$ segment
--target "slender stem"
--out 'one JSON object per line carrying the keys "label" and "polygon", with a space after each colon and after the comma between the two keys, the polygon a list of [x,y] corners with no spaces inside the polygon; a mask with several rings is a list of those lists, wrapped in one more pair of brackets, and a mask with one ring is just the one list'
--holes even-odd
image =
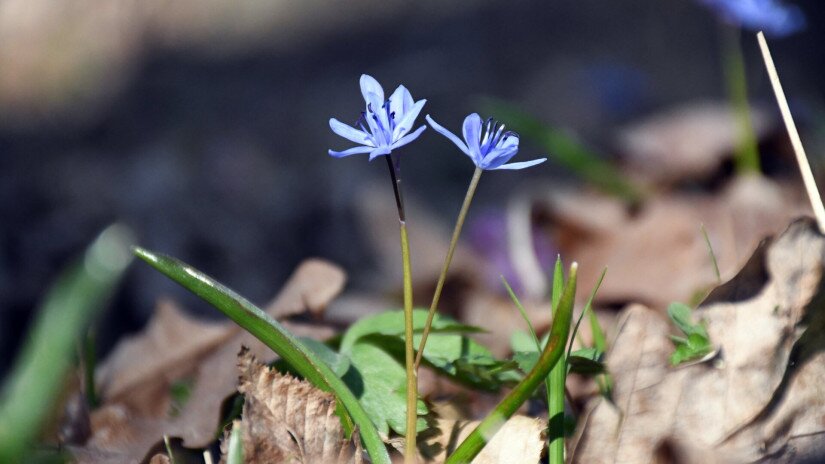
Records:
{"label": "slender stem", "polygon": [[416,464],[417,404],[417,374],[414,363],[413,325],[412,275],[409,243],[406,224],[401,187],[401,181],[398,164],[393,162],[390,155],[386,155],[398,211],[400,230],[403,272],[403,293],[404,307],[405,343],[406,397],[406,424],[404,460],[405,464]]}
{"label": "slender stem", "polygon": [[577,273],[577,264],[573,263],[570,268],[570,275],[561,298],[561,302],[554,316],[549,339],[547,344],[542,352],[536,365],[525,377],[470,434],[448,458],[446,464],[470,463],[486,444],[526,400],[530,398],[535,389],[543,382],[552,368],[560,363],[562,358],[571,326],[573,305],[576,291]]}
{"label": "slender stem", "polygon": [[405,222],[405,214],[402,191],[401,185],[400,170],[399,164],[395,163],[390,154],[385,156],[389,170],[396,202],[399,220],[403,225]]}
{"label": "slender stem", "polygon": [[759,32],[757,36],[763,58],[777,102],[794,150],[804,184],[816,218],[818,223],[820,232],[825,233],[825,206],[820,195],[803,146],[791,113],[775,66],[769,49],[763,33]]}
{"label": "slender stem", "polygon": [[738,127],[738,141],[736,149],[735,166],[738,174],[759,173],[761,169],[757,143],[752,124],[748,99],[747,82],[745,66],[740,37],[740,29],[723,24],[723,67],[726,81],[727,89]]}
{"label": "slender stem", "polygon": [[405,222],[400,223],[403,266],[404,311],[405,319],[405,365],[407,381],[407,392],[406,401],[407,409],[406,426],[405,463],[410,464],[416,463],[417,393],[417,374],[414,364],[413,327],[413,312],[411,266],[408,236]]}
{"label": "slender stem", "polygon": [[420,365],[431,326],[440,298],[447,275],[456,247],[463,226],[480,178],[483,170],[477,167],[474,172],[459,213],[451,239],[448,251],[438,280],[422,335],[415,361],[415,369],[417,370]]}

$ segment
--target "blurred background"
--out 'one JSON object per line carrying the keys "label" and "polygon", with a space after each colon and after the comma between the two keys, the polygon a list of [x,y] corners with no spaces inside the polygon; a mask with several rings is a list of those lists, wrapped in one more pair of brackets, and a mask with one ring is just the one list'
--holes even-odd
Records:
{"label": "blurred background", "polygon": [[[354,123],[363,105],[357,81],[362,72],[375,76],[389,92],[402,82],[416,98],[428,98],[424,113],[456,131],[467,112],[482,111],[485,97],[505,100],[604,154],[620,155],[622,129],[650,115],[689,102],[726,99],[717,18],[692,0],[574,0],[500,2],[486,1],[349,1],[89,0],[1,0],[0,13],[0,375],[9,367],[36,305],[63,265],[78,255],[105,225],[118,220],[134,229],[142,246],[176,256],[212,275],[255,302],[268,302],[297,264],[311,255],[327,258],[348,270],[351,289],[372,289],[384,285],[359,212],[367,201],[392,197],[383,163],[368,163],[364,155],[335,161],[326,152],[350,147],[328,129],[329,117]],[[805,13],[809,27],[796,35],[771,41],[774,57],[811,157],[819,157],[825,135],[825,94],[823,67],[825,8],[816,0],[794,1]],[[406,195],[449,229],[473,170],[471,162],[430,129],[419,140],[401,151]],[[134,265],[100,325],[99,340],[104,351],[123,334],[139,330],[147,321],[159,296],[170,295],[198,314],[217,314],[147,266]],[[503,171],[486,174],[471,213],[479,219],[504,208],[508,195],[530,184],[571,184],[577,181],[541,147],[524,138],[518,161],[549,155],[550,163],[517,174]],[[751,100],[773,110],[773,98],[752,33],[742,35]]]}

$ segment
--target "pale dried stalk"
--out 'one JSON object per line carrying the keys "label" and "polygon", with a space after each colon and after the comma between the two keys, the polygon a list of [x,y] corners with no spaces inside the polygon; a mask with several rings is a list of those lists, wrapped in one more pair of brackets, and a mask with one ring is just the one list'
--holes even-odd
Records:
{"label": "pale dried stalk", "polygon": [[821,233],[825,233],[825,208],[814,179],[813,174],[792,116],[769,49],[763,33],[760,31],[757,35],[758,40],[767,71],[787,130],[793,147],[807,193],[809,197]]}

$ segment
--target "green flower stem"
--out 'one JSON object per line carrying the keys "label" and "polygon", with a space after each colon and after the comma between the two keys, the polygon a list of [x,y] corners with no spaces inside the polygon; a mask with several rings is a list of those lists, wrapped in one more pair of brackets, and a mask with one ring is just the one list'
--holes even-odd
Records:
{"label": "green flower stem", "polygon": [[738,174],[761,173],[761,167],[756,137],[754,132],[750,115],[745,64],[740,37],[741,32],[738,28],[722,24],[723,46],[723,66],[727,89],[738,127],[738,141],[735,154],[735,167]]}
{"label": "green flower stem", "polygon": [[433,319],[436,312],[437,308],[450,265],[455,251],[457,243],[480,178],[483,170],[477,167],[473,175],[467,191],[455,225],[448,251],[440,274],[429,310],[426,322],[424,327],[415,362],[416,371],[420,365],[423,356],[424,350]]}
{"label": "green flower stem", "polygon": [[403,295],[404,307],[405,343],[406,397],[406,422],[404,464],[416,464],[417,404],[417,377],[414,362],[412,278],[410,251],[406,224],[398,165],[394,163],[390,155],[385,155],[392,181],[398,212],[400,228],[403,272]]}
{"label": "green flower stem", "polygon": [[406,426],[405,463],[412,464],[416,462],[417,405],[417,374],[414,364],[413,325],[413,311],[411,265],[408,236],[405,222],[400,223],[403,269],[404,316],[405,328],[405,365],[407,380],[407,388],[406,403],[407,407]]}
{"label": "green flower stem", "polygon": [[516,411],[532,394],[562,358],[565,348],[571,325],[577,278],[577,264],[573,263],[570,268],[569,277],[553,319],[549,340],[536,365],[525,377],[470,434],[447,460],[446,464],[469,463],[474,458],[494,435]]}

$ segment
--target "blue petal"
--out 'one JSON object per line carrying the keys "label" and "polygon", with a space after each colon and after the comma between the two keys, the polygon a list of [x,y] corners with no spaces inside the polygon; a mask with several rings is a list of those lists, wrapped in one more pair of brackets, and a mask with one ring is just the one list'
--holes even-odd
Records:
{"label": "blue petal", "polygon": [[417,138],[426,128],[426,126],[422,126],[412,133],[408,134],[400,139],[393,143],[391,147],[392,149],[396,149],[401,147],[411,142]]}
{"label": "blue petal", "polygon": [[395,114],[396,123],[412,108],[414,101],[410,93],[403,85],[399,85],[398,87],[389,98],[390,104],[390,111]]}
{"label": "blue petal", "polygon": [[330,118],[329,124],[332,131],[338,135],[356,143],[369,146],[374,147],[374,143],[371,140],[371,136],[363,131],[356,129],[341,122],[334,118]]}
{"label": "blue petal", "polygon": [[373,93],[377,95],[379,101],[383,103],[384,99],[384,93],[383,89],[379,83],[372,77],[368,75],[363,74],[360,79],[360,85],[363,97],[364,97],[365,101],[369,102],[368,95],[369,93]]}
{"label": "blue petal", "polygon": [[391,149],[389,147],[383,146],[384,147],[379,147],[372,150],[370,154],[369,161],[371,161],[377,157],[380,156],[384,155],[388,155],[391,153]]}
{"label": "blue petal", "polygon": [[428,114],[425,118],[431,127],[439,133],[446,137],[451,141],[464,153],[468,156],[472,157],[469,152],[465,143],[457,136],[433,120]]}
{"label": "blue petal", "polygon": [[507,164],[502,165],[495,168],[491,168],[491,170],[518,170],[526,168],[543,163],[548,158],[539,158],[541,159],[530,160],[532,161],[519,162]]}
{"label": "blue petal", "polygon": [[494,148],[481,160],[480,166],[484,169],[496,169],[500,166],[506,163],[518,153],[518,146],[511,146],[506,148]]}
{"label": "blue petal", "polygon": [[476,165],[480,167],[482,160],[482,156],[480,150],[480,136],[482,125],[483,124],[480,116],[476,113],[472,113],[465,118],[463,125],[463,135],[468,149],[468,153]]}
{"label": "blue petal", "polygon": [[397,124],[393,132],[393,140],[396,140],[408,132],[412,127],[416,119],[427,100],[423,99],[411,106],[401,117],[402,118],[395,123]]}
{"label": "blue petal", "polygon": [[358,146],[339,152],[331,150],[328,151],[329,155],[338,158],[340,158],[352,155],[357,154],[367,153],[375,149],[367,146]]}

